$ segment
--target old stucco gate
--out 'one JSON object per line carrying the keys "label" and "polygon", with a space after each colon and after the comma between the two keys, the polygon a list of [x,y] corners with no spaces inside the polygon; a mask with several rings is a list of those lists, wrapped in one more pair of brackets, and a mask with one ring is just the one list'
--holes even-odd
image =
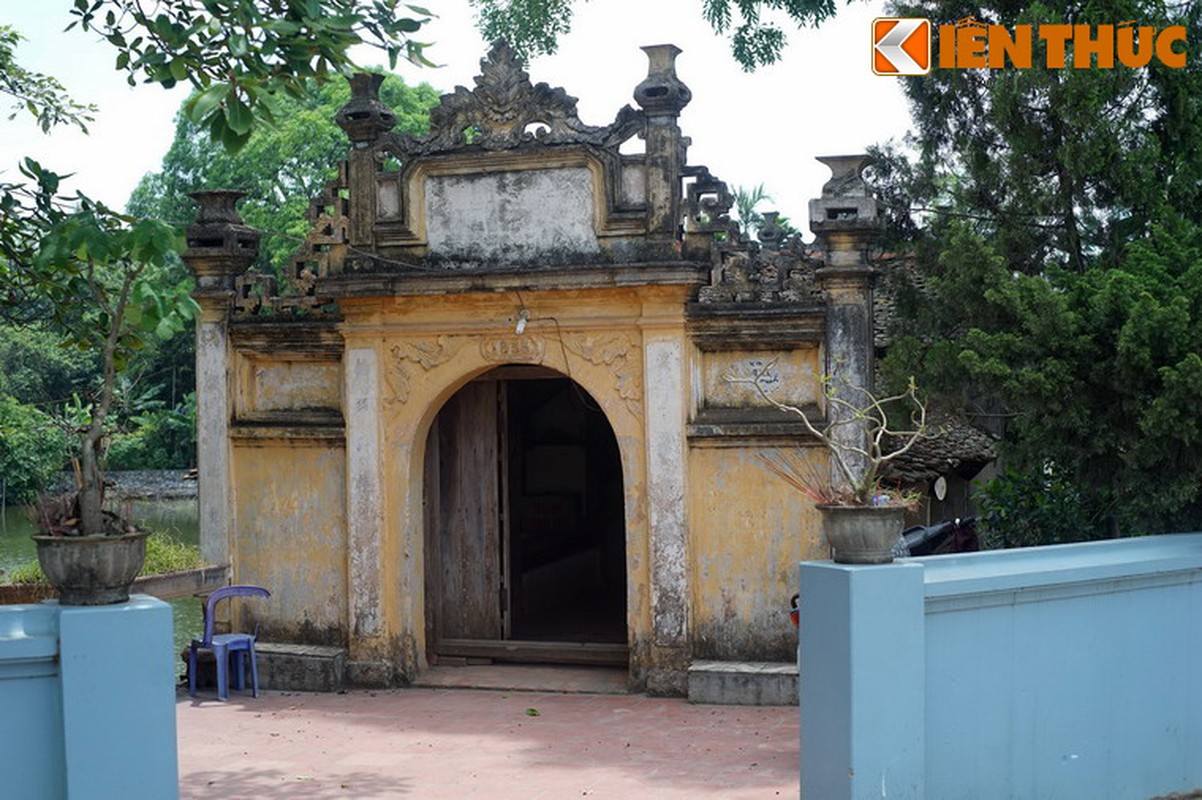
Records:
{"label": "old stucco gate", "polygon": [[[204,194],[186,257],[198,280],[198,383],[202,549],[210,563],[230,562],[235,581],[270,586],[274,596],[257,618],[265,641],[331,646],[346,651],[349,683],[380,686],[412,680],[433,661],[488,658],[627,663],[633,690],[682,695],[698,662],[792,662],[797,640],[784,612],[798,560],[824,554],[813,509],[757,464],[760,451],[808,444],[796,425],[727,375],[764,367],[780,398],[824,414],[815,374],[836,360],[861,380],[872,374],[871,277],[862,252],[877,215],[855,159],[831,161],[837,175],[812,205],[826,260],[768,223],[757,242],[747,242],[728,218],[731,195],[704,167],[689,167],[677,117],[692,95],[674,72],[674,46],[648,47],[650,74],[633,92],[639,108],[624,107],[607,127],[584,125],[565,91],[531,82],[507,46],[497,45],[484,62],[474,90],[459,88],[431,111],[431,132],[420,140],[394,133],[392,112],[377,100],[379,76],[355,76],[352,99],[337,117],[353,144],[337,178],[311,206],[312,230],[282,281],[249,271],[258,234],[240,223],[229,194]],[[606,636],[564,630],[544,639],[508,619],[516,583],[524,578],[527,601],[541,592],[571,606],[559,589],[593,577],[600,591],[619,591]],[[592,525],[605,529],[587,544],[570,545]],[[822,450],[811,448],[819,469],[827,469]]]}

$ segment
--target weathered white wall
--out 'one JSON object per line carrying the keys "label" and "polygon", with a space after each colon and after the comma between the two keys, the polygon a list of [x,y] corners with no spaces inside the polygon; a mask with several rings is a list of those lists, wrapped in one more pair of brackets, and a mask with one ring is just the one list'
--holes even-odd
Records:
{"label": "weathered white wall", "polygon": [[340,410],[341,404],[342,365],[336,362],[285,361],[274,363],[254,363],[247,381],[251,384],[242,395],[252,404],[252,408],[238,408],[239,413],[316,409]]}
{"label": "weathered white wall", "polygon": [[425,219],[430,254],[437,257],[476,260],[529,261],[565,254],[589,255],[599,252],[595,226],[593,173],[584,166],[482,174],[431,176],[425,180]]}

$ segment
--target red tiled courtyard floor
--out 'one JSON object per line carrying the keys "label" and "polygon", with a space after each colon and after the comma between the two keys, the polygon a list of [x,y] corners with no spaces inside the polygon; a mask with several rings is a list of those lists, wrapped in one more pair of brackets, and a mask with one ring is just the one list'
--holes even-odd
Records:
{"label": "red tiled courtyard floor", "polygon": [[218,703],[209,692],[192,701],[183,691],[177,706],[181,798],[314,799],[323,798],[452,798],[629,798],[657,800],[708,798],[735,800],[798,796],[798,713],[796,708],[691,705],[684,700],[610,694],[582,694],[438,688],[408,688],[399,690],[329,694],[261,692],[259,698],[234,692],[229,703]]}

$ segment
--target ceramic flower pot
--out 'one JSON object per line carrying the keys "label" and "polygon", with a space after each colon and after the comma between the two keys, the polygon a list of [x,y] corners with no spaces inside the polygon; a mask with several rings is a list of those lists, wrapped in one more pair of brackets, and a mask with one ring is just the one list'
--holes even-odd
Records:
{"label": "ceramic flower pot", "polygon": [[833,560],[838,563],[855,564],[884,564],[893,561],[893,548],[904,527],[904,509],[900,506],[861,506],[817,505],[823,519],[823,532],[833,551]]}
{"label": "ceramic flower pot", "polygon": [[36,543],[39,562],[48,582],[58,590],[60,603],[64,605],[89,606],[122,603],[128,600],[130,587],[141,570],[145,558],[147,530],[115,536],[52,536],[36,535],[32,537]]}

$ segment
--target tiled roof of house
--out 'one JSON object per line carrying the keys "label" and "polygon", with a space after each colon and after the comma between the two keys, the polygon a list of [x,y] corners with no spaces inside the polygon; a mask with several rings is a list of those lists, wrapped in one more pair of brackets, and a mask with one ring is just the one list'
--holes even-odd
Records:
{"label": "tiled roof of house", "polygon": [[971,478],[996,457],[996,439],[961,419],[948,418],[935,421],[932,425],[935,434],[919,440],[907,453],[889,464],[884,478],[912,485],[929,482],[940,476],[956,475],[966,478]]}

